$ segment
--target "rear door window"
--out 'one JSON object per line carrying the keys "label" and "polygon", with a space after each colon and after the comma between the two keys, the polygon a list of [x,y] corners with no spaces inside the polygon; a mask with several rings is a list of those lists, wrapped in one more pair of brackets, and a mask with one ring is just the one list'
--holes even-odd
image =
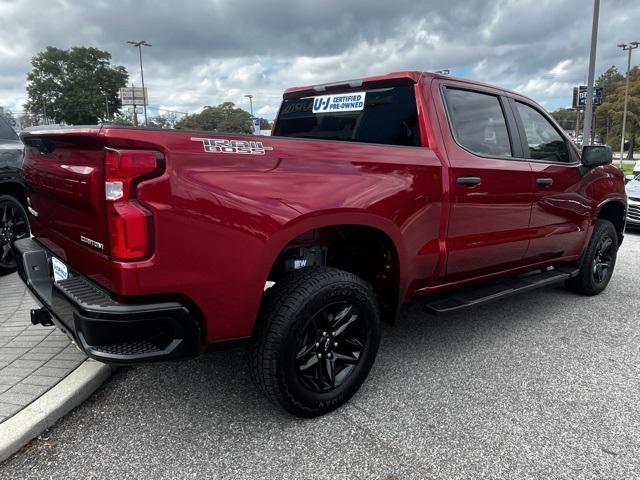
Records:
{"label": "rear door window", "polygon": [[456,139],[459,144],[474,153],[485,156],[494,157],[512,157],[512,151],[505,117],[499,100],[496,96],[479,92],[452,88],[446,88],[445,95],[447,109],[453,131]]}
{"label": "rear door window", "polygon": [[414,88],[410,86],[398,86],[357,92],[331,93],[331,99],[338,107],[333,111],[326,107],[328,95],[317,95],[283,100],[274,133],[278,136],[336,140],[410,146],[421,146]]}

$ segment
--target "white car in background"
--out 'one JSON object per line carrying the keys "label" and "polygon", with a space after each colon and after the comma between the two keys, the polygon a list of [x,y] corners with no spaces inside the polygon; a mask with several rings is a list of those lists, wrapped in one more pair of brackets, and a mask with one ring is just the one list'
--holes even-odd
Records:
{"label": "white car in background", "polygon": [[633,179],[628,182],[625,187],[628,198],[627,221],[627,227],[636,229],[640,228],[640,171],[636,172],[636,168],[640,167],[639,162],[637,162],[634,169]]}
{"label": "white car in background", "polygon": [[632,174],[629,174],[625,175],[625,184],[627,184],[632,181],[637,177],[640,175],[640,160],[635,162],[632,172]]}

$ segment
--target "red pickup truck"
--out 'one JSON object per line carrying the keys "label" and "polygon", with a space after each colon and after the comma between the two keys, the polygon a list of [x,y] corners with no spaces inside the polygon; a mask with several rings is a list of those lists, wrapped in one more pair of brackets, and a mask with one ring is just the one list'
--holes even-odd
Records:
{"label": "red pickup truck", "polygon": [[424,297],[426,311],[433,313],[454,311],[562,280],[571,290],[592,296],[604,290],[611,277],[625,225],[626,202],[623,174],[611,164],[611,148],[589,145],[580,152],[542,107],[522,95],[484,84],[426,73],[402,72],[355,80],[286,90],[271,137],[105,126],[31,130],[21,135],[26,147],[24,168],[33,238],[17,241],[14,247],[20,275],[43,308],[32,311],[32,322],[58,325],[91,357],[103,362],[126,363],[183,358],[211,348],[248,343],[252,373],[269,398],[297,416],[315,416],[328,412],[348,400],[365,380],[379,348],[381,320],[393,322],[403,299]]}

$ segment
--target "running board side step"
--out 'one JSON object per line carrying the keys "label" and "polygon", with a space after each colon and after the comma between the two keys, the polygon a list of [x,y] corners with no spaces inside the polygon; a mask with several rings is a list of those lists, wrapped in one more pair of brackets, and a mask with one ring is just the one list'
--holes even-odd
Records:
{"label": "running board side step", "polygon": [[470,309],[475,306],[498,300],[527,291],[561,282],[578,275],[580,269],[569,267],[560,267],[534,273],[530,273],[517,277],[504,279],[474,287],[467,288],[453,292],[449,295],[428,300],[424,307],[425,311],[432,314],[441,314]]}

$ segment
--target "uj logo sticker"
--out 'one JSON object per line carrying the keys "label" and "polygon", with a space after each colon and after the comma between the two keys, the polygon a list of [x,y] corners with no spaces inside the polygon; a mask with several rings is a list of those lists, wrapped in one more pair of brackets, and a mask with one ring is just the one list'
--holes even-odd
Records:
{"label": "uj logo sticker", "polygon": [[366,92],[355,92],[347,94],[326,95],[313,97],[313,104],[312,113],[320,113],[343,112],[358,111],[363,110],[365,102]]}

